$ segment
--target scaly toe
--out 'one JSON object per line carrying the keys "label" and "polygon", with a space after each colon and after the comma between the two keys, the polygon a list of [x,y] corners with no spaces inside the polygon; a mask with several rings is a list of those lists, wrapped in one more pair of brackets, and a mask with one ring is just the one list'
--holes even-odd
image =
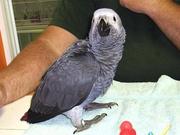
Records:
{"label": "scaly toe", "polygon": [[72,133],[74,134],[78,132],[80,132],[89,128],[91,125],[86,124],[81,127],[77,127],[77,129]]}
{"label": "scaly toe", "polygon": [[111,107],[116,105],[117,106],[119,105],[115,102],[114,102],[107,103],[108,107],[111,108],[113,108]]}
{"label": "scaly toe", "polygon": [[91,127],[91,125],[95,124],[102,120],[106,115],[107,117],[107,114],[105,113],[100,114],[102,115],[98,115],[93,118],[94,119],[88,120],[84,120],[83,122],[85,123],[81,125],[83,126],[79,127],[77,127],[77,129],[72,133],[74,134],[78,132],[80,132],[87,129]]}

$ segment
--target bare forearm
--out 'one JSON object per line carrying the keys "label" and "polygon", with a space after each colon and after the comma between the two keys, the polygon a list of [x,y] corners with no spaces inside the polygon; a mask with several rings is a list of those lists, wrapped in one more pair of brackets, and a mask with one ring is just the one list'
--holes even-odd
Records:
{"label": "bare forearm", "polygon": [[154,21],[165,34],[174,44],[179,50],[180,48],[180,6],[171,1],[166,1],[168,2],[165,2],[147,10],[146,11],[146,12],[150,18],[151,17]]}
{"label": "bare forearm", "polygon": [[[4,101],[0,101],[0,106],[11,102],[33,91],[38,85],[41,78],[48,68],[55,60],[58,57],[63,54],[63,53],[72,42],[73,42],[77,39],[74,36],[67,32],[62,30],[62,29],[57,30],[57,28],[52,27],[36,40],[31,43],[15,58],[11,64],[0,73],[0,85],[4,89],[0,89],[0,96],[2,95]],[[51,33],[53,34],[48,34]]]}
{"label": "bare forearm", "polygon": [[176,4],[173,0],[119,0],[120,4],[133,11],[133,12],[142,13],[148,15],[158,26],[164,33],[174,44],[176,47],[180,49],[180,18],[180,5]]}
{"label": "bare forearm", "polygon": [[12,100],[13,100],[18,97],[22,97],[23,95],[28,93],[32,91],[37,85],[41,77],[45,71],[47,67],[51,64],[56,57],[56,55],[50,50],[49,50],[43,42],[39,41],[35,41],[28,45],[28,47],[23,50],[21,54],[17,56],[11,64],[3,71],[2,70],[1,76],[3,76],[4,77],[0,79],[3,79],[4,83],[3,83],[6,90],[6,95],[8,98],[7,100],[11,99]]}

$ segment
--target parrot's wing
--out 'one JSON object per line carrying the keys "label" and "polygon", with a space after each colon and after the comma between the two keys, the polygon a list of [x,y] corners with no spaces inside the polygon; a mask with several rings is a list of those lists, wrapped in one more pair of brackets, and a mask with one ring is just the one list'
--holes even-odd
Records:
{"label": "parrot's wing", "polygon": [[96,79],[97,79],[100,69],[99,65],[92,54],[90,53],[82,53],[82,49],[79,54],[77,50],[74,54],[72,53],[66,57],[64,57],[55,62],[53,65],[43,78],[43,79],[40,85],[32,99],[31,106],[29,111],[31,114],[36,113],[35,115],[39,114],[44,115],[48,115],[48,118],[55,115],[65,112],[69,110],[75,106],[80,104],[86,99],[90,92]]}
{"label": "parrot's wing", "polygon": [[88,47],[90,46],[87,40],[78,40],[78,41],[71,45],[64,54],[55,61],[47,71],[42,78],[43,81],[44,79],[44,78],[47,74],[48,72],[52,72],[52,70],[56,70],[59,65],[60,68],[62,61],[63,63],[65,62],[67,57],[73,56],[75,55],[82,54],[88,51]]}

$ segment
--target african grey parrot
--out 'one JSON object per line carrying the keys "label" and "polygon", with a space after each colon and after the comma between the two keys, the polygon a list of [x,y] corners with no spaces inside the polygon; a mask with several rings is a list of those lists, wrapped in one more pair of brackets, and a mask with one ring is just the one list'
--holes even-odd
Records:
{"label": "african grey parrot", "polygon": [[120,18],[116,12],[111,9],[103,8],[95,11],[93,17],[91,27],[89,34],[89,38],[85,40],[80,40],[73,44],[65,53],[62,57],[58,58],[43,77],[41,82],[34,95],[32,99],[30,108],[21,119],[26,121],[30,123],[35,123],[44,121],[54,117],[60,114],[67,116],[72,122],[73,126],[77,128],[74,133],[81,131],[90,127],[94,123],[99,121],[107,115],[105,113],[98,115],[91,120],[83,120],[82,115],[84,111],[90,109],[94,109],[112,106],[116,104],[114,102],[101,104],[99,103],[92,103],[96,98],[105,93],[112,82],[115,74],[116,68],[118,64],[122,57],[123,49],[123,44],[125,41],[125,30],[123,26]]}

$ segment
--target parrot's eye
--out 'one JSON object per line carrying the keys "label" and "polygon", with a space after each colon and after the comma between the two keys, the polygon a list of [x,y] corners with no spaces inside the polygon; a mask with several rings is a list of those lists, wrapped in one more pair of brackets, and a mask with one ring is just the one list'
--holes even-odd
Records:
{"label": "parrot's eye", "polygon": [[92,19],[92,23],[94,23],[94,19]]}
{"label": "parrot's eye", "polygon": [[113,19],[116,23],[116,18],[117,17],[113,16]]}

